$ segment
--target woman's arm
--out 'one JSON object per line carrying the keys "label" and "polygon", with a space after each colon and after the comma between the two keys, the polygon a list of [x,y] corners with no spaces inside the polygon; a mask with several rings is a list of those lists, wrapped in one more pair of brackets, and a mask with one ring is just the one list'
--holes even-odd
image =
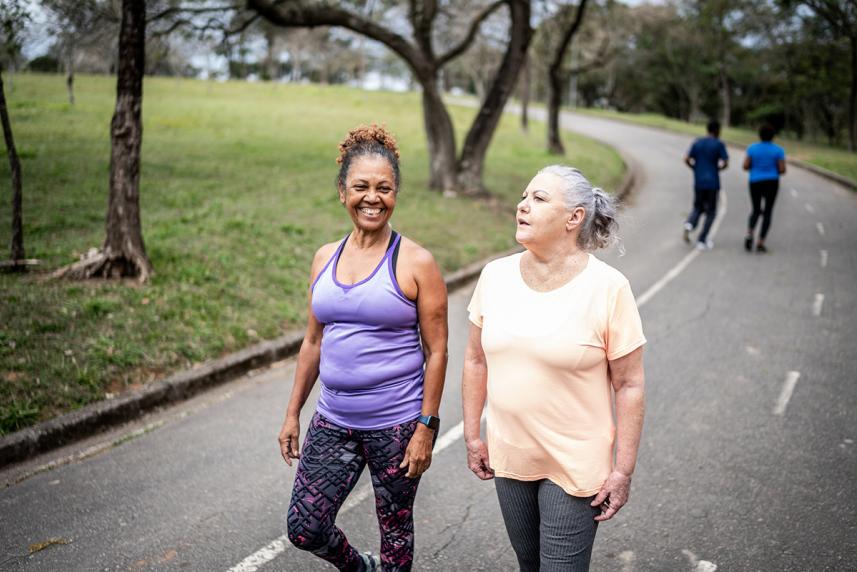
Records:
{"label": "woman's arm", "polygon": [[782,175],[786,173],[786,164],[785,160],[777,160],[777,164],[778,172],[781,176]]}
{"label": "woman's arm", "polygon": [[494,472],[490,467],[487,447],[481,439],[481,418],[487,395],[487,366],[481,342],[482,329],[471,323],[464,361],[462,380],[462,396],[464,435],[467,448],[468,466],[480,479],[487,480],[494,477]]}
{"label": "woman's arm", "polygon": [[[291,466],[291,459],[300,457],[300,413],[318,377],[320,357],[320,348],[323,331],[323,326],[315,317],[312,310],[312,288],[308,290],[307,323],[306,332],[299,352],[292,391],[286,413],[285,419],[278,437],[282,456],[287,464]],[[336,243],[326,245],[319,249],[314,258],[311,269],[310,285],[312,284],[328,259],[335,251]]]}
{"label": "woman's arm", "polygon": [[615,393],[615,403],[617,426],[616,462],[614,467],[591,506],[602,506],[602,514],[594,518],[599,521],[610,520],[627,501],[629,496],[631,479],[635,468],[639,444],[642,431],[645,407],[645,380],[643,362],[643,348],[640,347],[624,356],[609,362],[611,382]]}
{"label": "woman's arm", "polygon": [[[413,274],[417,289],[416,301],[419,325],[426,360],[423,392],[422,415],[438,416],[445,379],[448,354],[447,349],[448,328],[447,315],[447,295],[445,282],[438,266],[430,252],[414,243],[410,243],[406,254],[408,261],[412,263]],[[409,443],[400,468],[408,468],[407,477],[416,478],[428,469],[431,463],[434,440],[434,432],[424,424],[418,423],[415,431]]]}
{"label": "woman's arm", "polygon": [[748,172],[751,168],[751,159],[749,155],[746,155],[743,164],[743,169]]}

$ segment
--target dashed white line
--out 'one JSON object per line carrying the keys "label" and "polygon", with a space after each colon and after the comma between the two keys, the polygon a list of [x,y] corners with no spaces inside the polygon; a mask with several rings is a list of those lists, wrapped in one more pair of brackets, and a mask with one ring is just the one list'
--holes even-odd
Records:
{"label": "dashed white line", "polygon": [[794,390],[797,382],[801,374],[797,371],[788,371],[783,387],[773,410],[773,414],[782,416],[785,412]]}
{"label": "dashed white line", "polygon": [[682,552],[688,560],[691,567],[691,572],[714,572],[718,569],[717,565],[709,561],[699,559],[694,553],[687,549],[683,549]]}
{"label": "dashed white line", "polygon": [[796,189],[795,188],[791,188],[790,191],[792,197],[796,198],[798,195],[798,193]]}
{"label": "dashed white line", "polygon": [[820,251],[820,264],[822,268],[826,267],[828,263],[828,251],[823,249],[821,250]]}
{"label": "dashed white line", "polygon": [[[656,294],[679,275],[702,251],[694,250],[689,253],[663,276],[642,294],[636,300],[638,308],[642,307]],[[722,207],[719,211],[716,219],[709,234],[712,239],[715,235],[727,211],[727,199],[725,194],[721,194],[722,200]]]}
{"label": "dashed white line", "polygon": [[816,293],[813,304],[812,309],[813,316],[818,317],[822,314],[821,313],[825,297],[823,293]]}
{"label": "dashed white line", "polygon": [[805,208],[809,213],[813,214],[815,213],[815,209],[811,204],[807,203],[804,204]]}
{"label": "dashed white line", "polygon": [[822,222],[817,222],[816,225],[819,235],[824,236],[825,234],[825,228]]}

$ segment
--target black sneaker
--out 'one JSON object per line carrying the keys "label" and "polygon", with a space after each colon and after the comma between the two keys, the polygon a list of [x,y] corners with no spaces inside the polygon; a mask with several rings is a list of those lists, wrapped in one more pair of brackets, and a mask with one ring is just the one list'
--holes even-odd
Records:
{"label": "black sneaker", "polygon": [[745,239],[744,243],[744,247],[747,252],[751,252],[753,248],[753,237],[748,235]]}
{"label": "black sneaker", "polygon": [[768,251],[764,244],[761,244],[761,243],[756,246],[756,252],[759,253],[767,253]]}

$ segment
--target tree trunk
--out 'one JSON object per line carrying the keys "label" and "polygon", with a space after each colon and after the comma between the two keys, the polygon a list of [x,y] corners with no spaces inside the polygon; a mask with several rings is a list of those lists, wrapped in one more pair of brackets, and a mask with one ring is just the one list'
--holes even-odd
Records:
{"label": "tree trunk", "polygon": [[74,46],[69,43],[67,57],[67,73],[66,82],[68,95],[70,104],[74,105],[75,101],[74,92]]}
{"label": "tree trunk", "polygon": [[724,68],[721,68],[720,74],[721,110],[721,126],[724,130],[729,127],[731,123],[731,87],[729,79]]}
{"label": "tree trunk", "polygon": [[266,29],[264,36],[265,36],[266,46],[266,55],[264,63],[265,64],[267,79],[270,81],[274,81],[278,79],[276,55],[275,49],[276,43],[276,37],[273,31],[274,30]]}
{"label": "tree trunk", "polygon": [[437,80],[429,77],[424,77],[420,79],[423,90],[423,113],[430,160],[430,176],[429,187],[433,190],[443,191],[454,190],[458,188],[456,176],[456,145],[452,121],[439,93],[437,86]]}
{"label": "tree trunk", "polygon": [[531,87],[531,65],[528,51],[523,63],[522,78],[520,85],[521,95],[520,94],[521,104],[521,111],[520,115],[521,123],[521,129],[526,132],[528,129],[528,109]]}
{"label": "tree trunk", "polygon": [[849,121],[849,150],[853,152],[857,150],[857,36],[849,36],[851,49],[851,78],[848,121]]}
{"label": "tree trunk", "polygon": [[563,91],[564,87],[568,84],[569,74],[563,72],[563,63],[567,49],[571,46],[574,36],[582,23],[586,8],[587,0],[580,0],[575,12],[574,18],[568,25],[558,43],[549,67],[548,88],[549,86],[548,101],[548,149],[550,153],[561,155],[565,152],[560,135],[559,117]]}
{"label": "tree trunk", "polygon": [[532,33],[530,25],[530,3],[523,0],[510,0],[508,4],[511,18],[510,39],[502,62],[489,91],[466,137],[458,165],[458,183],[461,191],[477,193],[484,192],[482,174],[485,157],[493,135],[502,115],[504,107],[516,84],[519,71],[525,59]]}
{"label": "tree trunk", "polygon": [[8,113],[2,76],[2,71],[0,71],[0,120],[2,120],[3,131],[10,165],[12,189],[12,226],[11,249],[11,259],[13,267],[26,268],[22,266],[17,263],[25,259],[23,236],[22,209],[22,187],[20,162],[14,142],[13,135]]}
{"label": "tree trunk", "polygon": [[549,77],[548,112],[548,149],[551,154],[564,155],[565,151],[561,138],[559,120],[562,95],[562,87],[565,83],[562,74],[558,73],[558,70],[551,70]]}
{"label": "tree trunk", "polygon": [[141,118],[143,77],[145,66],[145,37],[146,9],[145,0],[123,0],[119,44],[116,105],[111,125],[110,191],[106,227],[106,239],[101,249],[81,261],[54,273],[54,277],[85,278],[97,277],[108,278],[135,277],[144,283],[154,271],[146,253],[141,230],[139,202],[140,156],[142,137],[142,123]]}

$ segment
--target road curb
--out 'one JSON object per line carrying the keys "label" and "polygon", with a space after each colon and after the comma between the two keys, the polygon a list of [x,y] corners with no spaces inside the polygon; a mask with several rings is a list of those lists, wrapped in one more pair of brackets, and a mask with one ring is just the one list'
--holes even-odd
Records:
{"label": "road curb", "polygon": [[[298,352],[303,339],[304,330],[288,333],[275,339],[262,342],[229,355],[206,362],[194,369],[180,372],[138,390],[127,393],[115,398],[93,403],[82,408],[0,438],[0,469],[135,419],[152,410],[187,399],[201,392],[241,376],[254,369],[261,368],[294,355]],[[448,290],[455,290],[475,278],[486,264],[492,260],[519,251],[515,248],[468,265],[446,276],[445,281]]]}
{"label": "road curb", "polygon": [[[261,368],[294,355],[298,352],[305,332],[299,329],[274,339],[262,342],[229,355],[206,362],[194,369],[180,372],[138,390],[127,393],[115,398],[94,403],[74,411],[0,438],[0,469],[133,420],[155,409],[188,399],[206,390],[235,379],[254,369]],[[519,246],[468,265],[444,277],[448,292],[456,290],[477,277],[485,265],[491,261],[520,251]],[[626,199],[635,185],[636,175],[633,162],[623,156],[625,175],[615,195],[620,202]]]}

